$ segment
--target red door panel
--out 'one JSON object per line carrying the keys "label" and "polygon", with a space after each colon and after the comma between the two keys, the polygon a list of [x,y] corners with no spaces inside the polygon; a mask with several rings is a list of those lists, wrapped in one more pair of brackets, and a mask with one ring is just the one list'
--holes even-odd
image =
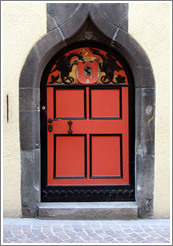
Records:
{"label": "red door panel", "polygon": [[55,158],[54,163],[55,174],[54,178],[85,178],[86,172],[86,150],[85,152],[86,147],[85,134],[84,136],[68,135],[55,135],[55,153],[56,153],[54,157]]}
{"label": "red door panel", "polygon": [[[47,118],[54,121],[47,124],[52,126],[52,131],[47,130],[48,142],[48,185],[110,185],[129,184],[129,175],[128,126],[128,87],[118,87],[120,88],[111,87],[103,88],[75,86],[70,88],[57,86],[58,87],[47,87]],[[72,125],[69,126],[68,120],[72,119]],[[69,127],[71,127],[73,134],[69,134]]]}
{"label": "red door panel", "polygon": [[90,118],[119,118],[120,116],[120,104],[121,106],[120,99],[120,93],[121,93],[119,89],[91,89],[90,92],[91,93],[90,98],[90,104],[91,108],[90,115],[91,113]]}
{"label": "red door panel", "polygon": [[91,166],[90,164],[91,172],[91,177],[94,178],[122,178],[122,159],[121,152],[122,148],[121,143],[121,135],[101,135],[97,134],[99,135],[91,135],[91,149],[90,153],[91,157]]}
{"label": "red door panel", "polygon": [[60,89],[62,90],[55,90],[55,118],[62,118],[60,119],[67,118],[84,118],[85,116],[85,90],[83,89],[71,89],[67,90]]}

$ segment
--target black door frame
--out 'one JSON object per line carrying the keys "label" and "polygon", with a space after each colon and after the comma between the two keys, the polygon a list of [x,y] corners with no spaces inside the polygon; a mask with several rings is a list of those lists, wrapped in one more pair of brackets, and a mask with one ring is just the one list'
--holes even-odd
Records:
{"label": "black door frame", "polygon": [[[134,91],[132,74],[128,66],[122,57],[113,50],[114,49],[108,51],[115,54],[114,55],[122,65],[126,72],[128,78],[129,98],[129,185],[69,185],[53,186],[47,185],[47,123],[47,119],[46,110],[41,110],[47,105],[46,94],[46,85],[49,73],[52,66],[56,60],[64,54],[69,51],[75,48],[89,47],[99,48],[104,50],[108,49],[107,47],[95,42],[79,42],[81,43],[76,43],[64,49],[54,56],[50,61],[45,69],[43,73],[41,85],[40,90],[41,106],[40,104],[41,134],[41,202],[87,202],[120,201],[135,201],[135,178],[134,169],[135,171],[134,162],[134,148],[135,150],[134,141],[135,137],[134,132],[135,119],[134,108]],[[88,87],[93,88],[120,88],[126,85],[122,84],[120,85],[88,85]],[[72,84],[68,85],[51,85],[54,89],[59,88],[78,88],[87,87],[84,85],[75,85]]]}

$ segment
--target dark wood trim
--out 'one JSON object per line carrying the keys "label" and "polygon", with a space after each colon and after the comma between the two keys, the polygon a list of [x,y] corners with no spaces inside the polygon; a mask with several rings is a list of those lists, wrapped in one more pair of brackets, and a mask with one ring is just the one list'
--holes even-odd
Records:
{"label": "dark wood trim", "polygon": [[[135,187],[135,107],[135,92],[134,87],[129,87],[128,93],[129,95],[129,181],[132,186]],[[130,76],[129,78],[131,78]]]}
{"label": "dark wood trim", "polygon": [[130,185],[85,185],[81,186],[71,185],[72,186],[66,185],[62,185],[64,186],[45,186],[42,190],[41,196],[42,198],[41,202],[84,202],[115,201],[135,201],[135,192],[134,188]]}

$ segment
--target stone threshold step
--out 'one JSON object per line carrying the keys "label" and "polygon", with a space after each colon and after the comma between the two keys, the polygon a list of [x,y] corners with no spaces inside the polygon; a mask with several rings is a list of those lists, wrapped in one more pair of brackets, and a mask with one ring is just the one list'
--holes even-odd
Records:
{"label": "stone threshold step", "polygon": [[51,202],[49,203],[40,203],[38,206],[38,217],[41,219],[47,219],[70,220],[107,220],[128,219],[138,219],[137,205],[136,202],[79,202],[66,202],[68,203],[63,202],[57,203]]}

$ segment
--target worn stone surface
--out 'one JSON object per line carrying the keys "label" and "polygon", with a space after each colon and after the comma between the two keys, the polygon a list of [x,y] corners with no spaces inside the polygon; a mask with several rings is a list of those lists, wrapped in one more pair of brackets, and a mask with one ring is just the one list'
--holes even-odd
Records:
{"label": "worn stone surface", "polygon": [[146,64],[142,67],[141,68],[139,64],[142,63],[141,62],[142,57],[143,56],[139,57],[139,62],[140,63],[135,67],[137,68],[135,72],[136,72],[135,76],[135,80],[136,88],[154,88],[155,86],[155,81],[153,71],[151,67],[152,66],[148,64],[148,61],[146,61]]}
{"label": "worn stone surface", "polygon": [[[70,15],[70,18],[64,24],[59,27],[58,27],[61,32],[64,39],[66,40],[71,37],[76,33],[77,33],[82,26],[85,22],[88,16],[88,12],[89,4],[84,3],[79,5],[76,11],[74,11],[73,15]],[[66,11],[65,8],[64,10]]]}
{"label": "worn stone surface", "polygon": [[47,15],[49,15],[50,20],[47,21],[47,30],[49,31],[57,27],[62,25],[72,17],[79,7],[81,5],[78,3],[68,3],[70,4],[64,3],[59,3],[58,5],[55,3],[47,3]]}
{"label": "worn stone surface", "polygon": [[137,153],[136,158],[136,196],[138,204],[138,212],[139,218],[143,218],[152,217],[153,213],[153,205],[154,185],[154,156],[149,156],[151,155],[146,156],[138,155]]}
{"label": "worn stone surface", "polygon": [[139,210],[139,216],[142,217],[152,216],[153,212],[153,206],[154,184],[154,130],[155,126],[154,122],[155,114],[155,89],[151,88],[143,89],[145,88],[136,88],[135,94],[136,100],[135,116],[136,120],[136,124],[138,123],[139,127],[136,127],[136,152],[135,150],[136,156],[136,191]]}
{"label": "worn stone surface", "polygon": [[169,220],[131,220],[101,221],[103,220],[95,221],[74,221],[45,220],[31,219],[3,219],[3,243],[14,243],[18,244],[33,243],[38,243],[45,244],[50,243],[62,245],[60,244],[65,243],[67,244],[74,243],[74,244],[79,243],[85,244],[86,243],[103,243],[107,245],[108,243],[119,244],[138,244],[138,245],[151,243],[164,244],[171,245],[170,234],[170,224]]}
{"label": "worn stone surface", "polygon": [[41,152],[39,148],[36,148],[34,151],[34,156],[35,160],[34,164],[35,164],[34,170],[35,168],[34,176],[34,180],[33,184],[35,188],[39,191],[39,197],[38,201],[40,201],[40,192],[41,194],[40,190],[41,176],[41,171],[40,173],[41,168],[40,166]]}
{"label": "worn stone surface", "polygon": [[111,22],[101,14],[97,7],[93,7],[95,8],[92,8],[91,15],[90,14],[91,18],[91,19],[93,22],[97,27],[98,28],[107,36],[111,39],[113,39],[113,38],[118,30],[119,28]]}
{"label": "worn stone surface", "polygon": [[[83,24],[87,17],[90,16],[91,18],[100,28],[103,32],[107,32],[107,27],[106,22],[109,22],[112,26],[112,34],[113,36],[115,31],[114,28],[116,27],[124,29],[126,31],[128,31],[128,4],[116,3],[113,4],[109,3],[105,4],[101,3],[91,3],[83,4],[85,3],[80,4],[76,3],[73,4],[69,3],[61,3],[57,5],[56,3],[47,3],[47,28],[48,32],[58,27],[62,30],[65,30],[64,36],[68,35],[71,36],[72,29],[74,35],[74,30],[82,24]],[[68,22],[69,28],[66,27]],[[68,30],[69,34],[66,34]]]}
{"label": "worn stone surface", "polygon": [[[19,102],[20,107],[19,110],[22,111],[39,110],[40,108],[40,90],[37,88],[20,88],[19,91],[19,98],[20,104]],[[31,99],[32,97],[32,101]]]}
{"label": "worn stone surface", "polygon": [[122,30],[128,31],[128,3],[95,3],[94,5],[100,13],[100,14],[104,16],[104,18],[108,20],[111,23],[119,28],[124,29]]}
{"label": "worn stone surface", "polygon": [[40,163],[38,162],[40,151],[38,150],[34,150],[32,151],[22,151],[21,154],[21,161],[23,165],[22,165],[21,169],[22,173],[21,186],[21,195],[22,199],[23,215],[25,217],[35,217],[37,214],[37,205],[39,201],[40,203],[40,192],[38,188],[38,186],[40,182],[40,177],[38,173],[39,167],[37,166],[38,171],[34,172],[32,171],[35,169],[34,165]]}
{"label": "worn stone surface", "polygon": [[34,79],[36,71],[38,67],[39,59],[36,49],[35,45],[29,54],[26,60],[20,75],[20,79],[19,86],[21,88],[35,88]]}
{"label": "worn stone surface", "polygon": [[[54,31],[49,32],[49,35],[45,35],[36,45],[36,49],[40,64],[37,65],[41,66],[45,66],[47,65],[47,61],[51,59],[53,55],[54,55],[61,49],[66,46],[66,42],[60,29],[56,28],[58,29],[52,30]],[[38,83],[40,83],[39,81]]]}
{"label": "worn stone surface", "polygon": [[40,145],[40,123],[39,125],[40,119],[40,111],[20,111],[20,136],[21,150],[28,150],[37,149]]}
{"label": "worn stone surface", "polygon": [[155,89],[153,88],[136,88],[135,93],[136,102],[135,113],[136,123],[138,122],[140,123],[138,128],[136,128],[136,153],[141,155],[144,156],[150,155],[154,155],[154,142],[155,136],[154,132],[155,124]]}
{"label": "worn stone surface", "polygon": [[43,218],[69,220],[100,220],[127,219],[137,219],[137,206],[135,202],[93,202],[88,203],[84,202],[85,203],[43,203],[39,204],[39,215],[38,213],[39,218]]}

